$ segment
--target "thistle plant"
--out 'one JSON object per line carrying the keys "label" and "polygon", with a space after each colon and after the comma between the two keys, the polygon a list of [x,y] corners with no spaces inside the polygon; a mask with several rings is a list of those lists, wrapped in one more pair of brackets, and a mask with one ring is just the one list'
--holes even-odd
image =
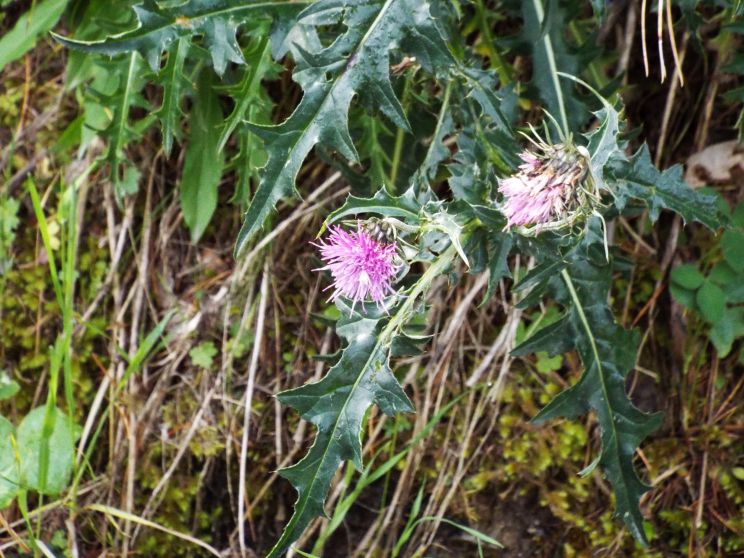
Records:
{"label": "thistle plant", "polygon": [[[300,461],[278,472],[296,488],[295,511],[268,557],[283,556],[324,508],[333,477],[346,460],[363,469],[361,440],[368,409],[375,403],[386,415],[415,411],[396,375],[395,364],[401,343],[424,354],[426,338],[412,335],[405,327],[412,317],[426,313],[426,294],[439,277],[459,278],[467,273],[488,273],[486,301],[502,281],[521,297],[521,307],[549,303],[561,309],[559,318],[512,350],[515,357],[543,351],[553,355],[575,350],[583,363],[582,378],[548,403],[535,418],[536,423],[563,416],[572,419],[594,410],[602,437],[587,475],[599,466],[613,486],[617,515],[640,543],[647,543],[639,501],[647,488],[634,467],[635,449],[660,425],[660,416],[637,410],[625,391],[625,378],[636,362],[640,335],[617,324],[608,298],[614,274],[622,272],[605,237],[605,220],[646,210],[652,224],[664,208],[715,229],[722,225],[714,197],[687,188],[677,167],[661,172],[653,166],[645,144],[630,156],[618,95],[595,95],[591,106],[579,95],[580,79],[560,71],[579,72],[579,62],[569,51],[554,17],[546,18],[541,0],[523,3],[517,14],[525,22],[518,38],[532,57],[536,99],[560,118],[547,122],[561,138],[558,143],[531,137],[526,148],[519,146],[530,124],[513,101],[515,77],[503,68],[489,71],[453,31],[461,22],[450,2],[410,0],[322,0],[311,2],[189,1],[178,3],[146,2],[136,7],[137,26],[94,42],[58,37],[69,48],[112,56],[142,57],[161,79],[175,61],[200,77],[192,98],[217,154],[235,133],[235,167],[254,187],[234,249],[238,258],[265,233],[269,217],[281,201],[297,198],[296,177],[313,148],[347,177],[354,188],[344,204],[324,217],[329,234],[314,243],[332,280],[330,299],[340,310],[336,330],[344,342],[340,355],[323,379],[277,394],[278,399],[316,427],[315,442]],[[304,95],[286,120],[276,123],[251,118],[246,99],[254,84],[284,57],[292,58],[293,78]],[[370,119],[376,129],[397,128],[390,156],[376,133],[367,134],[363,143],[350,129],[349,114]],[[257,39],[261,56],[249,65],[237,39],[240,28],[247,39]],[[240,116],[223,119],[217,94],[226,90]],[[535,264],[511,283],[514,253]],[[229,68],[242,78],[225,89],[214,86]],[[378,234],[379,222],[406,233],[405,240]],[[210,176],[210,199],[215,200],[222,166]],[[417,275],[398,285],[401,269],[416,264]],[[262,151],[260,169],[247,154],[256,142]],[[414,122],[427,122],[427,138],[414,137]],[[198,193],[188,192],[185,207],[197,207]],[[165,93],[174,93],[177,108],[181,93],[166,81]],[[164,137],[173,138],[167,119],[161,119]],[[405,259],[396,256],[405,244]]]}

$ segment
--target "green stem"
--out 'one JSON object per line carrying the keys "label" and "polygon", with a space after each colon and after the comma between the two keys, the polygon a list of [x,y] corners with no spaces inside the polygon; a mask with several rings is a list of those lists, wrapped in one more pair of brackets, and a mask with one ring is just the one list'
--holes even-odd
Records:
{"label": "green stem", "polygon": [[486,18],[486,12],[483,0],[476,0],[475,5],[477,19],[480,31],[482,36],[481,39],[487,51],[492,64],[499,77],[499,81],[501,86],[507,85],[513,81],[513,77],[511,69],[495,47],[495,42]]}
{"label": "green stem", "polygon": [[442,252],[439,256],[429,267],[415,284],[407,296],[405,301],[398,311],[382,331],[379,338],[380,344],[386,344],[390,343],[395,335],[403,324],[408,321],[419,296],[423,294],[429,287],[435,278],[442,274],[452,262],[455,258],[457,254],[457,250],[453,242],[444,252]]}
{"label": "green stem", "polygon": [[[556,63],[552,43],[549,32],[545,32],[542,39],[544,43],[549,67],[550,67],[551,78],[555,89],[564,135],[568,137],[569,131],[568,122],[562,90],[558,76]],[[540,27],[542,27],[545,16],[544,9],[541,0],[532,0]]]}
{"label": "green stem", "polygon": [[[395,193],[396,188],[396,184],[402,153],[404,138],[406,131],[401,128],[397,128],[393,155],[393,159],[390,172],[390,189],[391,193]],[[410,90],[411,78],[409,74],[406,78],[403,92],[401,100],[401,105],[406,106],[410,94]]]}

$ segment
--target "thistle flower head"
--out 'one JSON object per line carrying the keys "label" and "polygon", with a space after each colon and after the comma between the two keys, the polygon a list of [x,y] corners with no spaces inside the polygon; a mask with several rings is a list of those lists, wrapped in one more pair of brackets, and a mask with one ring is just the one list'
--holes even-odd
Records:
{"label": "thistle flower head", "polygon": [[549,228],[557,228],[571,223],[575,217],[579,216],[587,201],[586,193],[581,184],[587,174],[587,155],[581,149],[568,144],[547,145],[541,142],[535,144],[538,148],[537,152],[525,151],[519,155],[522,161],[517,173],[505,179],[499,179],[498,191],[505,197],[501,209],[507,219],[506,228],[520,227],[525,231],[525,227],[535,226],[535,232]]}
{"label": "thistle flower head", "polygon": [[336,226],[331,226],[329,236],[315,245],[319,248],[321,257],[326,265],[316,270],[329,270],[333,278],[333,283],[328,288],[334,290],[328,301],[333,301],[342,296],[351,300],[355,303],[370,299],[379,304],[388,295],[395,292],[392,286],[398,267],[393,263],[396,251],[396,244],[380,242],[374,238],[359,224],[356,231],[348,231]]}

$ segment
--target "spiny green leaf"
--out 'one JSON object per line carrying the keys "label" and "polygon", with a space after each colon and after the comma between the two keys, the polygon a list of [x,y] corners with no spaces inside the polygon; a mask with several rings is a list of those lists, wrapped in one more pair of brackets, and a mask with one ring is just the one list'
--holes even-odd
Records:
{"label": "spiny green leaf", "polygon": [[141,130],[156,116],[152,113],[139,121],[136,129],[129,121],[129,115],[132,107],[150,108],[139,93],[144,86],[146,73],[141,58],[133,52],[121,60],[109,65],[108,79],[118,84],[111,94],[92,91],[91,95],[98,97],[101,104],[111,111],[111,120],[105,130],[98,130],[107,141],[106,159],[110,168],[111,179],[115,186],[115,193],[119,199],[136,192],[139,173],[126,156],[125,151],[126,145],[141,135]]}
{"label": "spiny green leaf", "polygon": [[347,217],[363,213],[375,214],[385,217],[395,217],[411,223],[418,223],[422,204],[428,201],[429,197],[425,193],[417,199],[413,189],[409,189],[400,196],[393,196],[384,188],[378,191],[372,198],[361,198],[350,194],[342,206],[329,214],[324,225],[332,224]]}
{"label": "spiny green leaf", "polygon": [[[375,403],[388,415],[413,411],[411,403],[394,376],[388,364],[390,346],[384,346],[379,338],[380,316],[357,314],[339,321],[338,333],[347,339],[348,344],[336,365],[318,382],[280,393],[278,397],[281,402],[297,409],[304,419],[316,425],[318,430],[314,444],[306,456],[296,464],[279,472],[290,481],[298,492],[295,510],[281,537],[269,554],[268,558],[280,557],[300,535],[312,519],[324,513],[323,505],[332,479],[343,460],[351,460],[357,469],[362,469],[362,449],[360,438],[363,418],[369,406]],[[339,302],[339,310],[346,315],[350,309],[343,302]]]}
{"label": "spiny green leaf", "polygon": [[488,236],[488,264],[489,276],[487,290],[481,303],[483,305],[490,300],[493,295],[500,280],[506,277],[511,277],[511,273],[508,264],[508,258],[513,246],[513,239],[510,234],[502,233],[490,233]]}
{"label": "spiny green leaf", "polygon": [[[567,287],[556,291],[556,298],[566,306],[568,322],[552,328],[551,333],[562,336],[562,345],[553,345],[554,348],[576,347],[586,369],[578,383],[556,396],[535,418],[535,422],[541,422],[561,416],[575,418],[591,410],[596,411],[601,430],[602,449],[599,462],[613,486],[616,497],[616,514],[621,517],[637,540],[646,543],[642,516],[639,509],[639,498],[649,489],[637,476],[632,462],[638,444],[661,424],[661,414],[647,415],[633,406],[625,391],[625,378],[629,370],[634,366],[639,339],[637,332],[627,331],[616,323],[606,298],[612,282],[612,266],[593,257],[594,246],[603,243],[600,225],[595,217],[588,226],[586,236],[580,244],[565,256],[566,264],[561,273]],[[543,348],[544,343],[526,340],[536,348]]]}
{"label": "spiny green leaf", "polygon": [[240,83],[226,90],[237,100],[233,110],[226,120],[219,139],[219,149],[222,150],[230,136],[236,128],[249,114],[249,109],[257,104],[265,104],[265,100],[260,97],[262,80],[267,78],[278,67],[271,60],[271,47],[268,36],[261,36],[246,55],[251,68],[246,71]]}
{"label": "spiny green leaf", "polygon": [[305,2],[240,0],[188,0],[182,4],[171,7],[161,7],[153,0],[147,0],[133,7],[137,18],[137,27],[98,41],[87,41],[71,39],[54,34],[55,39],[68,48],[113,56],[123,53],[139,52],[154,72],[159,69],[161,56],[179,38],[201,35],[210,54],[215,71],[221,76],[229,62],[244,63],[236,35],[239,24],[246,22],[256,23],[262,19],[276,15],[287,16],[295,14],[308,3]]}
{"label": "spiny green leaf", "polygon": [[163,140],[163,146],[166,156],[170,155],[174,138],[180,139],[181,133],[179,122],[182,115],[180,107],[184,78],[181,74],[188,47],[187,43],[183,38],[179,38],[176,44],[175,51],[172,56],[169,56],[165,67],[162,72],[163,100],[160,108],[157,113],[160,120]]}
{"label": "spiny green leaf", "polygon": [[585,135],[588,140],[587,148],[591,156],[591,173],[599,188],[606,191],[610,189],[604,179],[605,167],[612,156],[623,152],[624,146],[618,145],[618,135],[620,131],[619,114],[615,108],[607,104],[604,108],[594,113],[599,123],[598,127]]}
{"label": "spiny green leaf", "polygon": [[269,159],[262,173],[260,184],[246,215],[236,243],[236,254],[240,253],[247,242],[257,234],[269,214],[280,199],[296,195],[295,180],[302,164],[313,147],[319,143],[353,162],[359,159],[349,133],[347,119],[351,100],[357,93],[372,105],[377,107],[395,124],[407,131],[410,127],[392,88],[389,75],[389,56],[392,49],[399,48],[416,56],[417,60],[426,67],[445,67],[453,62],[447,46],[429,12],[429,3],[412,0],[363,1],[322,0],[312,5],[299,16],[299,23],[307,25],[332,25],[341,22],[348,28],[328,48],[313,52],[297,47],[293,49],[298,66],[292,77],[302,87],[304,94],[300,104],[286,121],[276,126],[251,125],[250,129],[265,141]]}
{"label": "spiny green leaf", "polygon": [[527,339],[514,348],[511,352],[512,356],[521,356],[539,352],[547,353],[550,356],[559,355],[572,350],[575,345],[573,341],[575,334],[571,320],[569,315],[566,315],[556,321],[538,330]]}
{"label": "spiny green leaf", "polygon": [[648,205],[650,219],[652,223],[657,220],[662,209],[670,209],[681,215],[685,222],[697,221],[714,230],[721,226],[721,222],[715,196],[702,193],[690,188],[683,180],[681,166],[676,165],[662,172],[656,169],[652,163],[647,145],[644,144],[628,161],[616,155],[609,163],[611,173],[616,182],[612,189],[618,208],[622,211],[632,197],[641,200]]}

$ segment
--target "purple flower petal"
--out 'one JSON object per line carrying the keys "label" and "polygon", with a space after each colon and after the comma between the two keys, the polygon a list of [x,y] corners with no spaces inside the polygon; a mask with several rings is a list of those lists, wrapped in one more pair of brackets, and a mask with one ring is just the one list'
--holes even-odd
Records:
{"label": "purple flower petal", "polygon": [[392,263],[396,250],[395,244],[386,244],[378,242],[370,236],[359,226],[356,231],[347,231],[339,227],[331,226],[328,238],[314,245],[319,248],[321,257],[326,265],[320,270],[329,270],[333,278],[333,284],[329,287],[334,289],[329,301],[333,301],[342,296],[355,302],[361,302],[368,298],[379,304],[388,295],[395,292],[391,285],[398,268]]}

